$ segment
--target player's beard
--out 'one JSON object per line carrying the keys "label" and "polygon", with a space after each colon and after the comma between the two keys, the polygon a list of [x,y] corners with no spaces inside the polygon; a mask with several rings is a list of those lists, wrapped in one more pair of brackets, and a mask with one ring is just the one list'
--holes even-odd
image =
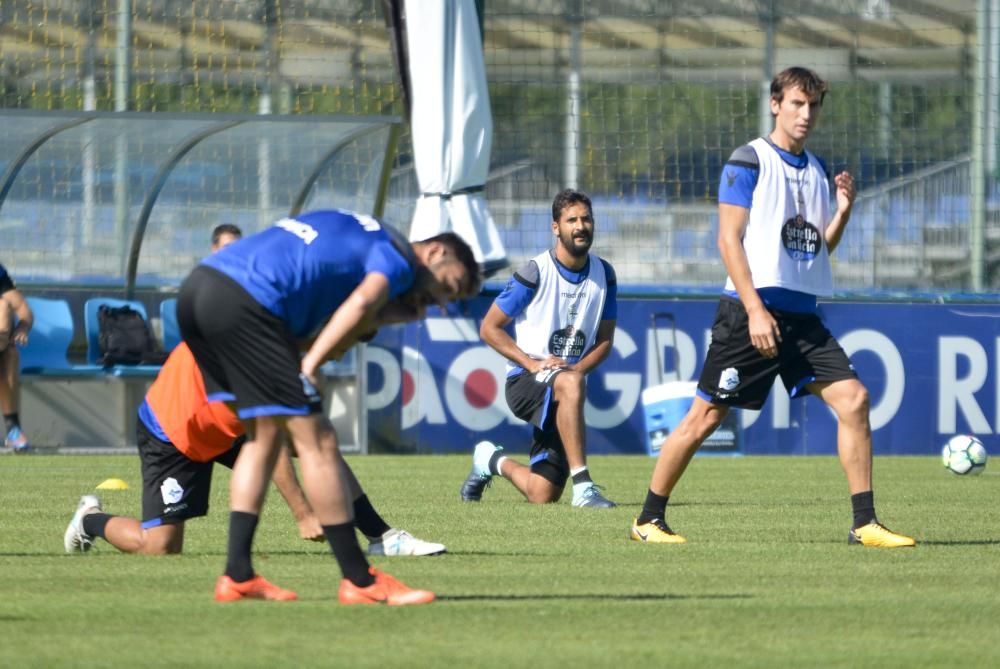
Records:
{"label": "player's beard", "polygon": [[587,238],[574,239],[574,232],[560,233],[559,238],[560,243],[572,257],[578,258],[586,255],[591,247],[593,239],[589,233],[581,233]]}

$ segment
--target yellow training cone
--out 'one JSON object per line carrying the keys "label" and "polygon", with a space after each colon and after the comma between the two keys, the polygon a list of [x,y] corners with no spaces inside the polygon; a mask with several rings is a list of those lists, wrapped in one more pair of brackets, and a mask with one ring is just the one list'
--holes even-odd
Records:
{"label": "yellow training cone", "polygon": [[129,488],[128,484],[123,480],[119,478],[109,478],[96,486],[97,489],[102,490],[125,490]]}

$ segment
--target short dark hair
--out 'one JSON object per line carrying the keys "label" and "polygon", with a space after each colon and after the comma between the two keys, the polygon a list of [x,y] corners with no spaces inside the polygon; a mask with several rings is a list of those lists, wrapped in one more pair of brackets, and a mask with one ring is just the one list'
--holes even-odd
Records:
{"label": "short dark hair", "polygon": [[445,232],[421,241],[421,243],[428,243],[437,242],[450,249],[457,261],[465,266],[467,277],[467,294],[471,296],[476,294],[480,291],[482,282],[482,274],[480,266],[476,259],[473,251],[467,242],[454,232]]}
{"label": "short dark hair", "polygon": [[591,215],[593,215],[593,210],[590,198],[583,192],[572,189],[565,189],[557,193],[552,204],[552,221],[558,222],[564,209],[574,204],[581,203],[586,205]]}
{"label": "short dark hair", "polygon": [[227,234],[234,236],[238,238],[242,238],[243,234],[241,229],[237,225],[225,223],[227,224],[220,224],[213,229],[211,237],[211,242],[213,245],[217,245],[221,236]]}
{"label": "short dark hair", "polygon": [[770,98],[781,104],[785,90],[792,88],[800,88],[805,94],[811,98],[818,96],[821,105],[828,88],[827,82],[822,79],[812,70],[802,67],[791,67],[784,70],[774,77],[770,86]]}

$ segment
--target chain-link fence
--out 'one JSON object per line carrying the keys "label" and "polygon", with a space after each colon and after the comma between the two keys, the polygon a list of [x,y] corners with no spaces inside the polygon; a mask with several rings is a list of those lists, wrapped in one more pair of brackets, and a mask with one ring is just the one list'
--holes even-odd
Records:
{"label": "chain-link fence", "polygon": [[[614,262],[622,283],[717,286],[725,274],[715,247],[717,220],[714,199],[722,166],[733,149],[770,127],[761,88],[773,73],[792,63],[814,68],[832,84],[819,127],[809,145],[834,170],[851,169],[860,187],[859,204],[835,258],[838,287],[852,289],[996,290],[1000,283],[1000,227],[995,173],[1000,0],[836,0],[820,4],[805,0],[710,0],[700,3],[648,0],[484,0],[484,44],[494,122],[494,142],[487,198],[514,266],[551,243],[547,216],[552,195],[563,186],[576,186],[594,197],[599,235],[594,249]],[[153,112],[225,112],[317,115],[405,113],[380,1],[368,0],[4,0],[0,7],[0,107],[40,110],[126,110]],[[42,221],[31,221],[32,202],[52,198],[40,185],[33,195],[28,188],[0,211],[4,262],[17,274],[21,250]],[[391,183],[385,218],[405,229],[417,195],[409,143],[404,133]],[[76,167],[54,165],[48,181],[72,182]],[[7,216],[14,205],[20,213],[15,224]]]}

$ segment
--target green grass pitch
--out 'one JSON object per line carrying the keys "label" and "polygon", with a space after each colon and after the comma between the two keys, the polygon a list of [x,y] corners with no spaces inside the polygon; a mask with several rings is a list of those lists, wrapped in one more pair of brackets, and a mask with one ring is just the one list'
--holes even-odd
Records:
{"label": "green grass pitch", "polygon": [[280,497],[272,490],[256,541],[255,568],[266,577],[299,593],[299,602],[214,604],[212,586],[224,564],[229,472],[217,467],[210,515],[188,523],[185,556],[164,558],[123,555],[101,541],[88,555],[64,555],[61,536],[79,497],[110,476],[124,478],[132,488],[100,494],[108,512],[136,515],[140,507],[138,460],[127,456],[25,456],[0,459],[0,667],[452,667],[1000,667],[1000,526],[997,521],[1000,464],[974,479],[947,474],[935,457],[876,459],[876,506],[885,524],[919,539],[916,549],[876,550],[846,545],[850,507],[845,480],[834,457],[697,458],[673,496],[667,520],[690,540],[686,546],[644,546],[626,540],[629,523],[641,506],[653,461],[643,457],[591,457],[593,476],[621,506],[611,510],[574,510],[567,501],[538,508],[522,502],[507,481],[496,480],[480,504],[462,504],[457,495],[470,458],[455,456],[352,456],[350,461],[374,503],[390,523],[449,546],[448,555],[428,558],[378,558],[375,563],[409,584],[434,590],[440,601],[424,607],[343,607],[335,601],[339,572],[324,545],[302,542]]}

